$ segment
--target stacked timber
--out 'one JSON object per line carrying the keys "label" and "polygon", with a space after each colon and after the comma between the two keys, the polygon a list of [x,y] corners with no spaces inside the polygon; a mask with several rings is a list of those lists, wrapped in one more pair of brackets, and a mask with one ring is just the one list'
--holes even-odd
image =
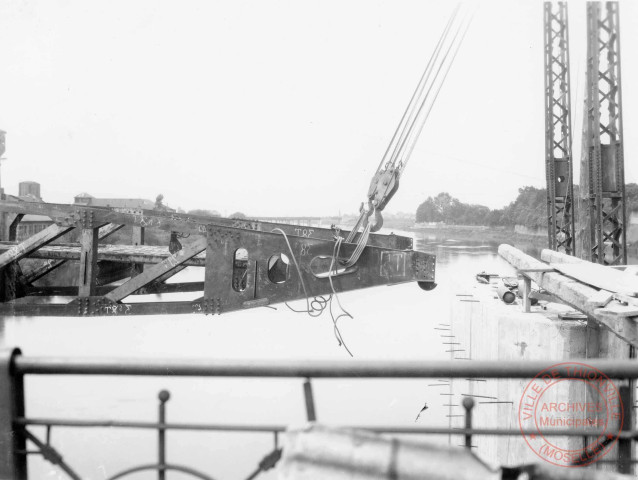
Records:
{"label": "stacked timber", "polygon": [[512,265],[548,292],[568,305],[608,328],[623,340],[638,347],[638,277],[629,273],[589,262],[545,249],[541,258],[549,261],[549,265],[534,258],[509,245],[499,245],[499,254]]}

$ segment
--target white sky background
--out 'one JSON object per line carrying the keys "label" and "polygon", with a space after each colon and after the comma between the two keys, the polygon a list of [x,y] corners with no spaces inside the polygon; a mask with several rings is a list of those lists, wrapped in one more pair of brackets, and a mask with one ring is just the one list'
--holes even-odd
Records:
{"label": "white sky background", "polygon": [[[239,210],[249,215],[322,215],[356,212],[378,164],[454,4],[446,1],[274,1],[29,1],[3,0],[0,4],[0,128],[7,131],[7,151],[2,166],[2,184],[7,193],[16,193],[20,180],[40,181],[45,201],[71,203],[75,194],[85,191],[97,197],[155,198],[161,192],[171,207],[215,209],[227,215]],[[445,190],[463,201],[501,207],[514,199],[521,185],[544,186],[543,2],[506,0],[480,2],[472,25],[405,172],[400,188],[386,210],[413,212],[424,199]],[[620,5],[626,182],[637,182],[638,76],[638,2],[623,1]],[[570,1],[574,148],[579,159],[585,65],[585,1]]]}

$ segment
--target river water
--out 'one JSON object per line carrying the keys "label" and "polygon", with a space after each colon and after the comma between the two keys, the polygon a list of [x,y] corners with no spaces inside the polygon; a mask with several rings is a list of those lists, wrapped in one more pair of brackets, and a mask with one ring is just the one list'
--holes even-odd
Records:
{"label": "river water", "polygon": [[[292,312],[282,304],[275,309],[261,308],[218,316],[185,315],[94,318],[0,318],[0,347],[19,346],[25,355],[247,359],[284,359],[291,362],[310,359],[349,361],[349,355],[337,345],[328,313],[318,318]],[[25,380],[27,416],[32,417],[156,421],[158,391],[165,388],[171,392],[167,417],[172,422],[300,424],[305,418],[301,380],[275,379],[231,379],[108,377],[29,377]],[[415,235],[417,249],[437,255],[437,289],[426,293],[413,284],[376,288],[340,294],[341,303],[355,318],[339,320],[342,335],[356,359],[393,360],[444,360],[451,356],[435,328],[439,323],[447,323],[453,296],[474,282],[474,275],[481,271],[510,275],[514,270],[496,254],[497,244],[436,239],[421,233]],[[330,424],[411,426],[425,402],[430,407],[418,419],[419,426],[448,426],[444,396],[426,380],[324,380],[313,381],[318,420]],[[157,434],[152,430],[53,428],[52,443],[82,478],[102,480],[128,467],[157,461]],[[169,431],[167,435],[167,461],[194,467],[218,479],[247,477],[273,445],[271,434],[222,433]],[[33,454],[29,460],[30,478],[66,478],[59,470]],[[129,477],[136,479],[156,478],[156,474],[142,473]],[[33,426],[32,431],[44,439],[44,430]],[[202,272],[186,271],[180,274],[192,278]],[[169,479],[193,478],[170,473]],[[276,478],[272,471],[258,478]],[[540,252],[526,248],[534,256]]]}

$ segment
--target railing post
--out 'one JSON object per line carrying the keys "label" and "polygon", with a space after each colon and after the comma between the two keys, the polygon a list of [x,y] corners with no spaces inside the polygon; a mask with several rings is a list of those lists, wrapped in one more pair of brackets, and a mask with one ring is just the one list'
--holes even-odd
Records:
{"label": "railing post", "polygon": [[160,401],[159,408],[159,417],[158,421],[160,425],[158,429],[158,461],[159,465],[158,474],[158,480],[165,480],[166,450],[165,436],[166,432],[165,424],[166,420],[166,403],[170,398],[170,394],[166,389],[159,392],[158,397]]}
{"label": "railing post", "polygon": [[525,313],[529,313],[531,310],[531,301],[530,297],[531,289],[531,279],[527,276],[523,274],[523,304]]}
{"label": "railing post", "polygon": [[304,394],[306,407],[307,419],[308,421],[312,422],[316,421],[316,413],[313,394],[311,381],[308,377],[304,383]]}
{"label": "railing post", "polygon": [[[472,429],[472,410],[474,406],[474,400],[470,397],[465,397],[462,402],[462,404],[465,410],[465,429],[468,430]],[[465,433],[465,447],[470,450],[472,446],[472,433]]]}
{"label": "railing post", "polygon": [[[618,472],[621,473],[629,474],[633,473],[633,454],[633,440],[629,438],[619,438],[618,443]],[[619,386],[619,392],[622,404],[623,412],[623,423],[621,431],[632,430],[633,428],[633,410],[632,391],[631,387],[627,385]]]}
{"label": "railing post", "polygon": [[25,413],[23,376],[14,374],[12,370],[14,358],[22,353],[18,348],[12,349],[0,349],[0,479],[27,480],[26,445],[25,438],[21,431],[17,430],[14,423],[17,417],[23,417]]}

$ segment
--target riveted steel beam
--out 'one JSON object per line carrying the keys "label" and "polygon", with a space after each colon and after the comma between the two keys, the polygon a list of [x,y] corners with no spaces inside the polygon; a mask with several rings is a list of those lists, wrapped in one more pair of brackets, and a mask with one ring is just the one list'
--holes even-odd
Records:
{"label": "riveted steel beam", "polygon": [[[263,232],[270,232],[276,228],[280,228],[288,235],[332,240],[337,232],[336,229],[275,223],[252,220],[245,220],[174,213],[151,210],[131,209],[116,209],[34,202],[20,202],[0,201],[0,211],[12,213],[20,213],[44,215],[48,216],[59,225],[70,225],[82,227],[85,222],[104,223],[115,223],[147,228],[153,228],[190,234],[206,234],[206,225],[211,225]],[[372,246],[380,246],[396,249],[409,249],[413,247],[412,237],[393,235],[370,234],[368,244]],[[350,231],[344,230],[339,233],[345,237]]]}
{"label": "riveted steel beam", "polygon": [[[252,232],[210,227],[206,257],[205,306],[208,314],[287,301],[376,286],[414,281],[423,282],[434,282],[435,257],[421,252],[411,251],[400,251],[368,246],[364,250],[355,266],[346,269],[340,266],[340,261],[348,258],[356,248],[356,244],[343,244],[333,265],[334,242],[311,238],[290,237],[277,233]],[[331,264],[336,273],[329,279]]]}
{"label": "riveted steel beam", "polygon": [[[56,223],[47,229],[40,240],[30,239],[22,244],[7,246],[0,257],[12,255],[18,250],[25,256],[62,260],[79,259],[81,265],[77,298],[66,305],[30,302],[0,304],[0,313],[16,315],[63,315],[67,316],[202,313],[218,313],[375,286],[415,281],[424,289],[428,290],[434,287],[435,256],[411,250],[412,239],[391,235],[375,235],[376,241],[358,246],[356,235],[352,243],[342,242],[344,233],[336,229],[316,229],[292,225],[267,231],[263,229],[277,224],[239,220],[199,217],[163,212],[36,203],[27,205],[0,201],[0,209],[16,213],[36,213],[49,216]],[[162,248],[139,245],[97,247],[97,229],[106,224],[130,225],[139,230],[148,228],[194,234],[182,249],[170,255]],[[98,259],[133,264],[148,263],[153,264],[126,281],[121,285],[110,288],[100,288],[97,265]],[[125,298],[136,293],[165,293],[194,290],[203,288],[203,298],[193,301],[126,303]],[[189,265],[202,265],[205,270],[205,282],[197,287],[193,284],[174,287],[159,284]],[[74,228],[82,229],[80,248],[72,245],[57,245],[40,249],[56,235]],[[26,293],[41,296],[48,292],[72,292],[72,286],[53,286],[28,288]],[[122,278],[128,271],[112,265],[114,270],[106,273],[108,278]],[[354,265],[344,266],[346,259],[358,257]],[[55,268],[56,263],[42,268],[45,272]],[[197,256],[206,249],[206,257]],[[387,245],[407,247],[399,249]],[[220,225],[213,222],[233,224]]]}

